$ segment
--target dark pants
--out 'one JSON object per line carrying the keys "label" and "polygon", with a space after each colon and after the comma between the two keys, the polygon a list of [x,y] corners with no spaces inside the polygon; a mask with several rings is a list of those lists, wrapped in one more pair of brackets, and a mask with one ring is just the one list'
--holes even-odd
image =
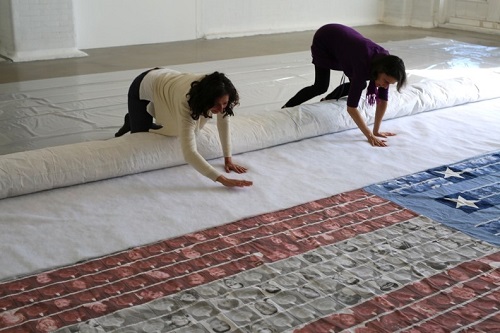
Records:
{"label": "dark pants", "polygon": [[142,132],[148,132],[153,122],[153,118],[147,111],[147,106],[150,101],[145,100],[141,100],[139,95],[140,85],[145,76],[153,69],[141,73],[138,77],[136,77],[130,86],[128,93],[128,112],[130,119],[130,127],[131,133]]}
{"label": "dark pants", "polygon": [[118,137],[130,131],[131,133],[144,132],[148,132],[150,129],[155,127],[153,124],[153,118],[147,111],[147,106],[150,101],[140,99],[140,85],[145,76],[151,71],[159,68],[153,68],[142,73],[134,79],[129,88],[128,95],[128,112],[125,116],[124,120],[124,124],[114,136]]}
{"label": "dark pants", "polygon": [[[330,69],[320,68],[322,67],[315,66],[315,80],[313,85],[306,87],[302,89],[283,106],[286,107],[291,107],[299,105],[313,98],[326,92],[328,89],[330,81]],[[325,97],[326,100],[333,99],[338,99],[344,96],[347,96],[349,90],[350,84],[349,82],[345,83],[342,83],[333,91]]]}

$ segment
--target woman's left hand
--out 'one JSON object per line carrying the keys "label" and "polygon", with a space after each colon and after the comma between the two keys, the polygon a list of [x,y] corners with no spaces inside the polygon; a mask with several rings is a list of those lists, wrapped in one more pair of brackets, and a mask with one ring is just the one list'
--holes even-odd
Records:
{"label": "woman's left hand", "polygon": [[386,138],[390,136],[395,136],[396,134],[397,133],[387,132],[374,132],[373,134],[374,136]]}
{"label": "woman's left hand", "polygon": [[231,171],[233,171],[240,174],[242,173],[246,173],[247,169],[248,168],[235,164],[231,163],[227,164],[226,162],[225,167],[225,171],[229,173]]}
{"label": "woman's left hand", "polygon": [[240,165],[236,164],[233,163],[231,158],[226,157],[225,160],[225,171],[228,173],[232,171],[233,171],[239,174],[248,172],[247,171],[247,168]]}

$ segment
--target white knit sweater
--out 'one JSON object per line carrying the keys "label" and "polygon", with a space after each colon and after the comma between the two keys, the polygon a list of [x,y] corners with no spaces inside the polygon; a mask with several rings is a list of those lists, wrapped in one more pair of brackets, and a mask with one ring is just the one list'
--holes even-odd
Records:
{"label": "white knit sweater", "polygon": [[[211,166],[197,151],[196,139],[196,135],[210,119],[202,116],[197,120],[191,119],[191,111],[188,104],[186,95],[189,91],[192,82],[202,79],[204,75],[196,74],[182,73],[168,69],[151,70],[144,78],[140,87],[140,98],[151,102],[148,106],[148,111],[163,128],[152,132],[168,136],[178,136],[180,140],[182,150],[185,161],[195,168],[200,173],[214,181],[222,174]],[[224,157],[231,157],[231,141],[229,125],[229,116],[225,117],[221,114],[217,114],[217,127]]]}

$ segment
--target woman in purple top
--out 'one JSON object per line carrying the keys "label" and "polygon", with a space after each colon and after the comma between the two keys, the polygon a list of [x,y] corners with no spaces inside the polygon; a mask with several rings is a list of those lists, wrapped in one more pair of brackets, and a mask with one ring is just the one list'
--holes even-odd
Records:
{"label": "woman in purple top", "polygon": [[[314,36],[311,48],[312,62],[315,66],[315,81],[313,85],[303,88],[282,107],[293,107],[326,92],[329,86],[330,78],[330,70],[343,71],[350,81],[344,84],[342,78],[342,84],[321,100],[337,99],[347,95],[347,111],[372,146],[388,146],[383,138],[395,135],[395,133],[380,131],[380,124],[387,108],[389,85],[397,83],[398,92],[406,82],[406,75],[404,62],[397,56],[392,55],[386,50],[372,41],[364,37],[352,28],[338,24],[327,24],[317,30]],[[358,110],[358,106],[361,94],[367,85],[368,80],[367,101],[371,105],[377,104],[374,123],[372,132],[365,123]]]}

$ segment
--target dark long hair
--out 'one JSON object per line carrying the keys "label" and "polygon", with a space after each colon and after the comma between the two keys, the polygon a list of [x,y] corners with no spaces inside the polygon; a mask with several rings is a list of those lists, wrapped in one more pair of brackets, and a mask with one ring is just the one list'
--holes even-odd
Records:
{"label": "dark long hair", "polygon": [[379,73],[384,73],[396,79],[397,83],[397,88],[398,92],[406,83],[406,72],[404,63],[402,59],[394,55],[385,55],[378,57],[374,58],[371,63],[371,72],[372,80],[376,80]]}
{"label": "dark long hair", "polygon": [[229,95],[229,100],[227,105],[223,112],[224,116],[234,116],[233,108],[239,104],[239,94],[231,81],[223,73],[216,72],[204,76],[201,80],[192,82],[190,90],[186,96],[188,99],[188,104],[191,110],[191,116],[194,120],[198,120],[200,116],[210,117],[209,111],[214,105],[217,99],[225,95]]}

